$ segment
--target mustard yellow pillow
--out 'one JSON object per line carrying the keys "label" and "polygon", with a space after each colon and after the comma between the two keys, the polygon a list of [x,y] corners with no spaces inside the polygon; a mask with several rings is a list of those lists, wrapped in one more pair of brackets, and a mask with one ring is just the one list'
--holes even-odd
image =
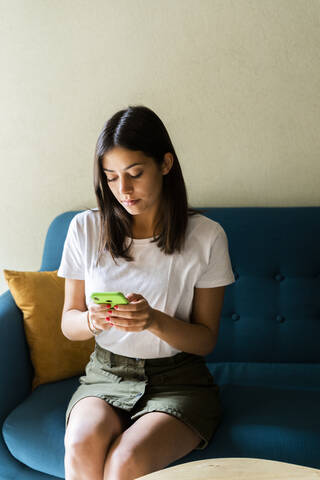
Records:
{"label": "mustard yellow pillow", "polygon": [[24,326],[27,342],[29,346],[31,359],[34,369],[34,376],[32,384],[32,390],[41,384],[60,380],[82,374],[94,348],[94,338],[84,341],[71,341],[64,336],[61,330],[61,320],[64,301],[64,289],[65,279],[57,276],[57,271],[23,272],[3,269],[5,278],[16,304],[23,311]]}

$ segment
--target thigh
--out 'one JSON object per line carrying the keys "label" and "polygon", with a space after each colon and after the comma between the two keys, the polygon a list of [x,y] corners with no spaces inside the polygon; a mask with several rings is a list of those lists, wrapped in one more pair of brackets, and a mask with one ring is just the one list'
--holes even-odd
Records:
{"label": "thigh", "polygon": [[206,447],[217,427],[220,421],[222,412],[219,395],[219,387],[214,382],[214,380],[203,359],[199,357],[190,355],[191,356],[183,356],[181,362],[170,365],[168,369],[162,366],[154,368],[149,368],[148,374],[148,385],[144,394],[131,412],[131,419],[135,420],[149,412],[157,411],[167,413],[172,415],[189,426],[198,433],[202,440],[196,449],[202,449]]}
{"label": "thigh", "polygon": [[100,398],[91,396],[80,399],[73,407],[70,414],[66,430],[65,441],[65,445],[77,443],[77,444],[96,439],[97,440],[101,439],[102,443],[108,444],[112,439],[120,434],[131,422],[127,413],[110,405],[104,400]]}
{"label": "thigh", "polygon": [[133,424],[117,437],[111,446],[106,461],[104,478],[108,478],[108,469],[112,467],[112,459],[113,455],[117,459],[127,457],[131,455],[134,459],[139,471],[135,474],[140,476],[161,469],[195,449],[201,440],[200,436],[190,427],[177,418],[167,413],[161,412],[151,412],[145,414],[137,419]]}

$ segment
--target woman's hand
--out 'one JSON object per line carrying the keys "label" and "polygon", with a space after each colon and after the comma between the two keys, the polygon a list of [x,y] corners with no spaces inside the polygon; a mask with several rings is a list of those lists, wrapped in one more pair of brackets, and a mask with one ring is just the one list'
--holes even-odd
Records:
{"label": "woman's hand", "polygon": [[91,304],[88,308],[89,312],[90,320],[94,328],[102,330],[109,330],[112,326],[109,321],[106,321],[106,317],[109,316],[108,310],[110,310],[110,305],[109,307],[105,304]]}
{"label": "woman's hand", "polygon": [[147,301],[142,295],[132,293],[126,296],[130,303],[128,304],[120,304],[112,309],[108,309],[112,312],[106,315],[111,319],[107,323],[119,330],[130,332],[139,332],[149,328],[152,324],[154,320],[154,309],[151,308]]}

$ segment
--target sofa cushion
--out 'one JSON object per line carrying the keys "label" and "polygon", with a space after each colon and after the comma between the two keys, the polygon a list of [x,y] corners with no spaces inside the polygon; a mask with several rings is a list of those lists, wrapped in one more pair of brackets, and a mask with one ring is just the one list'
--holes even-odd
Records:
{"label": "sofa cushion", "polygon": [[4,275],[16,304],[23,311],[24,327],[27,341],[29,346],[31,359],[34,369],[34,376],[32,386],[33,390],[41,384],[69,378],[75,375],[79,375],[83,372],[91,354],[94,348],[94,338],[84,341],[71,341],[64,336],[61,330],[61,317],[63,308],[65,280],[57,276],[57,271],[28,272],[8,270],[4,270]]}
{"label": "sofa cushion", "polygon": [[[284,461],[320,468],[319,452],[320,448],[320,439],[317,434],[320,430],[319,406],[320,402],[320,391],[273,388],[233,385],[220,386],[222,403],[224,411],[222,421],[206,450],[192,452],[172,465],[205,458],[230,457],[250,457]],[[6,418],[3,429],[3,436],[10,451],[15,458],[34,469],[53,475],[64,478],[64,451],[65,413],[69,400],[78,384],[77,378],[40,386]]]}
{"label": "sofa cushion", "polygon": [[5,421],[3,427],[3,436],[9,450],[14,457],[26,465],[36,470],[62,478],[64,478],[64,448],[65,414],[69,401],[73,393],[79,385],[78,376],[65,380],[41,385],[33,391],[29,397],[14,410],[10,414]]}
{"label": "sofa cushion", "polygon": [[320,439],[319,435],[320,425],[319,407],[320,403],[320,390],[299,390],[292,388],[277,388],[235,385],[224,385],[220,387],[222,402],[225,414],[212,446],[216,457],[225,456],[228,451],[228,456],[262,458],[309,466],[320,469]]}
{"label": "sofa cushion", "polygon": [[220,385],[220,391],[223,408],[223,414],[221,422],[207,448],[201,451],[197,450],[185,457],[174,462],[171,466],[191,461],[213,458],[226,457],[246,457],[267,459],[320,468],[320,439],[319,435],[320,427],[319,405],[320,399],[320,391],[260,387],[254,386],[230,385]]}

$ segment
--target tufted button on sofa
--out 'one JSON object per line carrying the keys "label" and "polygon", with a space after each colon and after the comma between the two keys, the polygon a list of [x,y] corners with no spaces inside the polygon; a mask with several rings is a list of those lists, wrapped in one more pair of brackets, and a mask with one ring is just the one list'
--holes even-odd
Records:
{"label": "tufted button on sofa", "polygon": [[274,278],[275,278],[275,280],[279,281],[279,282],[283,280],[284,280],[285,276],[280,273],[277,273]]}

